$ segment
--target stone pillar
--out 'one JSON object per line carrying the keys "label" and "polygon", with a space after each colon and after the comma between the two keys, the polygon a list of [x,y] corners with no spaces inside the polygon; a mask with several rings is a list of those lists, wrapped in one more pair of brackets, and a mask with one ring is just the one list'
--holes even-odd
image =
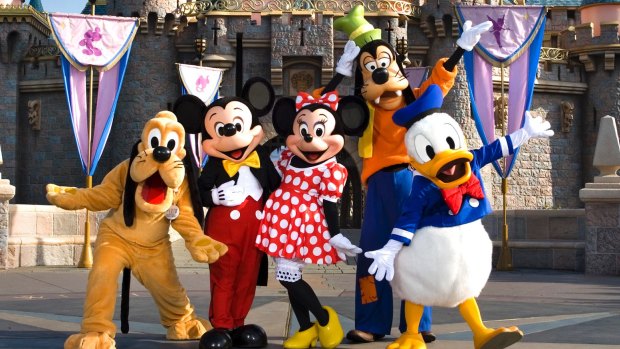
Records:
{"label": "stone pillar", "polygon": [[9,200],[13,198],[15,194],[15,187],[11,185],[8,179],[0,179],[0,270],[7,269],[8,251],[9,216]]}
{"label": "stone pillar", "polygon": [[610,116],[606,116],[601,119],[595,150],[593,165],[600,171],[600,175],[594,177],[593,183],[586,183],[586,187],[580,190],[579,197],[585,203],[586,225],[585,270],[586,274],[609,275],[620,275],[620,177],[617,173],[620,168],[620,146],[615,119]]}

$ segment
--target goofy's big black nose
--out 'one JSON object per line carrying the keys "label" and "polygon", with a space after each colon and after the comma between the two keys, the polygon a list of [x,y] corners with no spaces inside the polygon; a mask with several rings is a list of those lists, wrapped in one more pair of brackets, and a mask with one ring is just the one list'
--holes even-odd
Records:
{"label": "goofy's big black nose", "polygon": [[377,68],[372,74],[372,79],[375,84],[381,85],[387,82],[389,78],[389,74],[387,69],[385,68]]}
{"label": "goofy's big black nose", "polygon": [[167,147],[161,146],[159,146],[155,148],[153,152],[153,156],[155,160],[161,163],[166,162],[171,156],[171,151]]}

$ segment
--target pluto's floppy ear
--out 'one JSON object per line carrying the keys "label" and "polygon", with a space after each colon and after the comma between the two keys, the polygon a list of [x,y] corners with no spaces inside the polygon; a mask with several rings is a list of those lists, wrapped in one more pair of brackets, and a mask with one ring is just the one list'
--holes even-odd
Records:
{"label": "pluto's floppy ear", "polygon": [[180,97],[175,101],[173,108],[173,113],[176,115],[178,122],[182,124],[187,134],[196,134],[201,133],[203,127],[207,106],[203,103],[201,99],[196,96],[187,94]]}
{"label": "pluto's floppy ear", "polygon": [[275,93],[271,84],[265,79],[259,77],[255,77],[248,80],[244,85],[240,97],[244,99],[254,108],[256,116],[260,117],[269,113],[274,104],[275,98]]}
{"label": "pluto's floppy ear", "polygon": [[200,196],[198,185],[199,170],[195,163],[192,159],[192,152],[191,148],[187,142],[186,143],[185,148],[187,155],[184,157],[183,162],[186,172],[186,178],[188,182],[188,186],[191,197],[191,201],[194,214],[199,223],[202,228],[204,224],[204,220],[203,207]]}
{"label": "pluto's floppy ear", "polygon": [[346,135],[353,136],[361,136],[363,132],[367,127],[369,122],[369,111],[366,102],[361,98],[357,96],[346,96],[341,98],[338,105],[338,111],[342,119],[344,131]]}
{"label": "pluto's floppy ear", "polygon": [[296,110],[295,101],[291,98],[285,97],[281,97],[275,104],[272,115],[272,122],[277,133],[281,136],[285,137],[293,133],[293,124],[296,114]]}
{"label": "pluto's floppy ear", "polygon": [[125,225],[130,228],[133,224],[135,215],[135,194],[137,187],[137,183],[133,181],[131,177],[130,172],[131,165],[135,158],[138,154],[138,145],[142,142],[138,140],[134,145],[131,152],[127,174],[125,185],[124,195],[123,202],[123,213]]}

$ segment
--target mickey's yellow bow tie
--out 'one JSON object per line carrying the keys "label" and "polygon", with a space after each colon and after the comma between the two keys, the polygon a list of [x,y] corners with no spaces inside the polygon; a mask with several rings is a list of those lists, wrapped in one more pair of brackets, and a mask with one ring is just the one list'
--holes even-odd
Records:
{"label": "mickey's yellow bow tie", "polygon": [[223,166],[228,175],[232,177],[236,174],[241,166],[247,166],[256,168],[260,168],[260,159],[256,151],[253,151],[245,160],[239,163],[234,162],[230,160],[223,160]]}

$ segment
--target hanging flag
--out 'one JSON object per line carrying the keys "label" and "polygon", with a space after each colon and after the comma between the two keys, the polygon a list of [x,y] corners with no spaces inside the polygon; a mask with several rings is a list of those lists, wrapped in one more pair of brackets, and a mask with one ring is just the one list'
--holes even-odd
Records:
{"label": "hanging flag", "polygon": [[408,67],[404,68],[406,76],[409,82],[411,88],[416,88],[420,86],[423,81],[427,79],[428,71],[428,67]]}
{"label": "hanging flag", "polygon": [[219,89],[223,74],[223,70],[221,69],[201,66],[182,64],[177,63],[180,78],[183,85],[188,94],[194,95],[200,98],[204,103],[209,104],[213,101],[217,94]]}
{"label": "hanging flag", "polygon": [[[129,57],[130,48],[138,27],[138,19],[120,17],[51,13],[48,17],[53,37],[62,52],[61,60],[66,93],[74,133],[83,170],[88,175],[93,175],[108,138],[116,106]],[[95,114],[93,122],[92,143],[88,144],[89,125],[87,108],[86,71],[89,66],[99,70],[99,81]]]}
{"label": "hanging flag", "polygon": [[[177,63],[179,74],[182,84],[182,94],[189,94],[194,95],[201,99],[205,104],[209,104],[219,98],[219,88],[223,74],[223,69]],[[193,159],[197,166],[201,168],[206,164],[207,157],[202,148],[202,141],[201,134],[190,134],[188,135],[193,153]]]}
{"label": "hanging flag", "polygon": [[[475,25],[485,21],[492,21],[492,27],[489,32],[484,32],[474,50],[465,53],[464,60],[473,114],[477,129],[485,146],[495,140],[495,127],[492,67],[509,67],[508,100],[508,135],[522,126],[525,111],[530,109],[544,32],[546,8],[542,6],[471,6],[457,5],[456,9],[457,17],[461,30],[464,23],[469,19]],[[496,161],[493,164],[498,173],[504,178],[508,177],[518,154],[518,148],[513,155],[506,158],[502,169]]]}

